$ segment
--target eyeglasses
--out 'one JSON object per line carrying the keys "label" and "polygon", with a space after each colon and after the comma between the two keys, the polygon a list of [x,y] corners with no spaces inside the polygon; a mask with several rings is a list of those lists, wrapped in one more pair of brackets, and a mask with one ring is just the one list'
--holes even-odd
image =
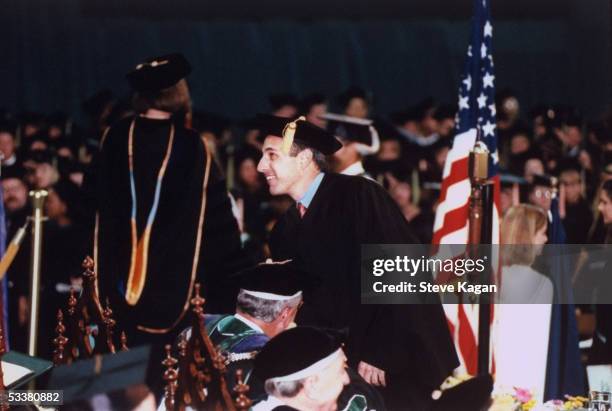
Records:
{"label": "eyeglasses", "polygon": [[538,198],[541,199],[539,198],[551,199],[552,197],[552,191],[550,190],[546,190],[538,189],[534,191],[534,195]]}

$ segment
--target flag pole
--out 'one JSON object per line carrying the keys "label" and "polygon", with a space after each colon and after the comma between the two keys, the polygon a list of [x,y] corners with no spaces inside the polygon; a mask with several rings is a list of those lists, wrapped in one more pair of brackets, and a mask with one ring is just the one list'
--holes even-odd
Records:
{"label": "flag pole", "polygon": [[[469,155],[469,173],[471,184],[469,223],[469,235],[468,244],[470,244],[469,251],[471,258],[486,258],[491,262],[490,247],[479,247],[479,245],[492,245],[493,209],[493,201],[494,186],[488,179],[488,171],[489,153],[485,144],[480,142],[480,129],[478,133],[475,146]],[[479,295],[478,348],[478,375],[485,375],[489,373],[490,364],[490,325],[491,313],[490,298],[487,292]],[[476,281],[480,284],[490,284],[491,265],[486,264],[485,268]]]}
{"label": "flag pole", "polygon": [[32,197],[33,211],[32,219],[33,223],[32,230],[32,245],[30,285],[30,316],[28,337],[28,354],[36,357],[39,306],[40,290],[41,257],[42,255],[42,236],[43,208],[44,202],[48,194],[47,190],[35,190],[30,192],[30,196]]}

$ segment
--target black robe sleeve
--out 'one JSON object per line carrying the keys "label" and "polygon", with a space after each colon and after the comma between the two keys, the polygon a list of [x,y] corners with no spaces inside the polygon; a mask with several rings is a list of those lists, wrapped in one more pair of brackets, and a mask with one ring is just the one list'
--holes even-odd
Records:
{"label": "black robe sleeve", "polygon": [[[454,347],[439,298],[416,305],[360,305],[360,315],[352,328],[355,333],[361,360],[384,370],[389,374],[412,374],[426,389],[435,389],[459,365]],[[358,240],[358,244],[400,244],[417,243],[399,209],[386,192],[377,184],[367,181],[354,190],[355,196],[350,204],[354,204],[355,221],[361,222],[355,225],[355,236]]]}

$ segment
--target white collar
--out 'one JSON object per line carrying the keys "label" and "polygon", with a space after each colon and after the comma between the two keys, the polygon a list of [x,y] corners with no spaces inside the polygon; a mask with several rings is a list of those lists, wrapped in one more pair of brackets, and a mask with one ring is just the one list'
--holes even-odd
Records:
{"label": "white collar", "polygon": [[357,161],[346,168],[340,172],[340,174],[349,175],[353,176],[360,175],[365,173],[365,170],[361,161]]}
{"label": "white collar", "polygon": [[15,164],[17,160],[15,153],[12,156],[7,159],[3,159],[2,162],[2,166],[11,166]]}
{"label": "white collar", "polygon": [[237,319],[241,321],[247,325],[251,328],[263,334],[265,334],[263,330],[256,324],[238,313],[234,314],[234,316]]}

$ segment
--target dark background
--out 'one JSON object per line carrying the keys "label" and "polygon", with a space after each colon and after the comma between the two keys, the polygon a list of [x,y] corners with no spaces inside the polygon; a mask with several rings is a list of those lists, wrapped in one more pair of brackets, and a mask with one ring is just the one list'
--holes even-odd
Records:
{"label": "dark background", "polygon": [[[266,95],[288,90],[301,95],[317,90],[333,96],[351,85],[360,85],[373,92],[376,110],[383,113],[402,108],[428,96],[454,103],[469,37],[469,20],[472,8],[472,0],[224,0],[3,0],[0,18],[0,106],[13,110],[68,111],[78,115],[81,100],[99,89],[109,87],[118,94],[128,93],[123,74],[145,57],[181,50],[193,62],[194,72],[189,79],[196,107],[238,118],[266,109]],[[493,10],[495,75],[497,90],[508,86],[516,91],[525,108],[540,102],[574,104],[590,118],[600,115],[612,100],[611,35],[611,0],[492,0]]]}

